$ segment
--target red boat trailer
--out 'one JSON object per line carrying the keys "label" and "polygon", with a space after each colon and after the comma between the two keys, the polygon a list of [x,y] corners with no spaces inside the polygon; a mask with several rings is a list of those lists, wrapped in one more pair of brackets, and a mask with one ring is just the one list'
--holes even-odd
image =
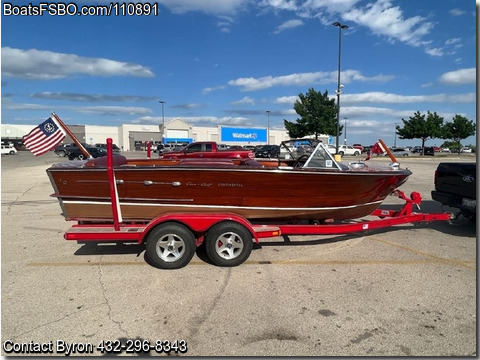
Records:
{"label": "red boat trailer", "polygon": [[168,213],[147,222],[126,223],[122,222],[116,187],[112,153],[112,140],[107,138],[107,169],[110,187],[113,221],[108,223],[82,222],[72,226],[64,235],[65,240],[75,240],[82,243],[87,242],[108,243],[128,242],[140,244],[145,243],[146,254],[154,266],[165,269],[176,269],[187,265],[193,256],[197,247],[204,243],[207,255],[214,264],[220,266],[238,266],[247,259],[253,248],[253,240],[258,244],[260,239],[276,237],[283,235],[326,235],[354,233],[410,223],[437,221],[447,221],[452,219],[452,213],[437,213],[429,214],[413,212],[413,205],[419,207],[422,199],[419,193],[414,192],[408,197],[397,189],[393,194],[404,200],[406,204],[399,210],[376,209],[371,215],[374,219],[337,223],[307,224],[256,224],[234,213]]}

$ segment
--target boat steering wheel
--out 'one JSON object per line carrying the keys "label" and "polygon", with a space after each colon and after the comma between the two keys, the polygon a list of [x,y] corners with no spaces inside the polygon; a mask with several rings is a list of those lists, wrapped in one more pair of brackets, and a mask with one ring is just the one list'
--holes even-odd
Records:
{"label": "boat steering wheel", "polygon": [[297,159],[293,165],[293,169],[294,168],[302,167],[305,163],[306,161],[309,157],[309,155],[304,154]]}

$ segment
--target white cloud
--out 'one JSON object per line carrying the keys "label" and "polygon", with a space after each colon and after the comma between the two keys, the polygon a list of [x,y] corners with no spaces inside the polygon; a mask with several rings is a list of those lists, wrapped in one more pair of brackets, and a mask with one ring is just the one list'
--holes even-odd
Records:
{"label": "white cloud", "polygon": [[424,52],[432,56],[443,56],[444,54],[444,49],[442,48],[426,48]]}
{"label": "white cloud", "polygon": [[291,19],[293,20],[289,20],[280,25],[275,29],[274,34],[278,34],[283,31],[289,29],[295,28],[296,27],[301,26],[304,24],[302,20],[296,19]]}
{"label": "white cloud", "polygon": [[209,94],[209,93],[214,91],[226,89],[226,86],[219,86],[215,87],[209,87],[205,88],[202,90],[202,94],[207,95],[205,94]]}
{"label": "white cloud", "polygon": [[92,106],[88,107],[79,107],[71,108],[76,111],[82,113],[93,113],[105,115],[117,115],[121,114],[126,115],[138,115],[136,116],[146,115],[152,113],[152,109],[141,107],[132,107],[110,106]]}
{"label": "white cloud", "polygon": [[[272,76],[268,76],[257,78],[240,78],[228,81],[228,85],[241,87],[241,91],[254,91],[261,90],[277,86],[305,86],[319,84],[335,83],[337,80],[338,73],[335,71],[331,72],[322,72],[298,73],[274,77]],[[354,81],[365,82],[371,81],[376,82],[386,82],[394,78],[390,75],[379,75],[372,77],[367,77],[363,75],[358,71],[354,70],[341,71],[341,79],[344,84],[350,83]]]}
{"label": "white cloud", "polygon": [[216,126],[220,124],[225,125],[232,125],[239,126],[241,125],[248,126],[252,125],[252,120],[244,117],[226,117],[204,116],[200,116],[198,117],[182,117],[182,121],[183,120],[189,123],[201,126],[207,126],[212,125]]}
{"label": "white cloud", "polygon": [[455,16],[460,16],[466,13],[465,11],[458,9],[452,9],[448,12],[452,15]]}
{"label": "white cloud", "polygon": [[462,40],[459,38],[454,38],[446,40],[445,44],[448,45],[453,45],[457,44]]}
{"label": "white cloud", "polygon": [[242,105],[246,104],[251,105],[255,105],[255,100],[247,96],[245,96],[245,97],[237,101],[232,102],[231,104],[234,105]]}
{"label": "white cloud", "polygon": [[292,106],[295,102],[295,101],[299,99],[298,96],[282,96],[284,97],[280,97],[276,99],[275,99],[274,103],[281,104],[292,104]]}
{"label": "white cloud", "polygon": [[403,12],[399,6],[393,6],[389,0],[378,0],[374,3],[370,3],[365,7],[355,7],[341,15],[345,21],[351,21],[368,28],[375,34],[379,35],[386,36],[392,41],[397,40],[410,45],[415,46],[426,45],[422,39],[426,35],[433,29],[434,23],[426,21],[426,19],[420,16],[405,18]]}
{"label": "white cloud", "polygon": [[260,4],[260,6],[271,8],[275,10],[282,10],[295,11],[299,9],[297,5],[295,0],[263,0]]}
{"label": "white cloud", "polygon": [[[244,117],[227,117],[205,116],[182,116],[180,119],[189,124],[193,124],[197,126],[216,126],[220,125],[242,126],[242,125],[249,126],[253,125],[252,120]],[[151,123],[154,125],[158,125],[162,121],[161,117],[147,116],[142,116],[130,122],[142,124],[147,123]],[[169,117],[168,121],[179,118],[177,117]],[[165,117],[166,122],[168,117]]]}
{"label": "white cloud", "polygon": [[476,68],[467,68],[465,69],[461,69],[449,72],[442,74],[440,78],[439,77],[439,82],[447,84],[459,85],[460,84],[471,84],[476,82]]}
{"label": "white cloud", "polygon": [[191,110],[200,108],[204,107],[204,105],[197,103],[188,103],[186,104],[179,104],[171,106],[173,108],[178,108],[187,110]]}
{"label": "white cloud", "polygon": [[452,95],[445,94],[427,95],[402,95],[380,92],[368,92],[360,94],[344,94],[342,97],[342,101],[349,104],[356,103],[385,103],[396,104],[419,103],[425,102],[440,103],[476,103],[476,93],[471,93]]}
{"label": "white cloud", "polygon": [[110,101],[115,102],[138,101],[152,101],[156,100],[156,97],[152,97],[131,95],[117,95],[95,94],[80,93],[60,92],[39,92],[31,95],[33,98],[51,100],[77,101],[80,102],[103,102]]}
{"label": "white cloud", "polygon": [[244,8],[249,1],[243,0],[207,0],[209,1],[201,0],[160,0],[158,2],[168,8],[174,13],[180,14],[193,11],[198,11],[203,12],[209,14],[215,14],[219,15],[224,14],[232,14],[241,9]]}
{"label": "white cloud", "polygon": [[146,67],[136,64],[116,61],[108,59],[100,58],[81,57],[77,55],[38,50],[34,49],[24,50],[7,47],[3,47],[1,56],[2,62],[2,76],[38,80],[45,80],[58,79],[79,74],[104,77],[113,76],[155,77],[153,72]]}
{"label": "white cloud", "polygon": [[37,104],[15,103],[9,102],[5,102],[2,98],[2,106],[10,110],[51,110],[50,106],[41,105]]}

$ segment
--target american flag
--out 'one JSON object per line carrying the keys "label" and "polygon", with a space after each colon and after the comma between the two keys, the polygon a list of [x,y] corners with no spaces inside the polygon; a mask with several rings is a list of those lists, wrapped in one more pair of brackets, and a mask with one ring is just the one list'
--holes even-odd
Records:
{"label": "american flag", "polygon": [[51,150],[57,146],[66,136],[65,132],[58,124],[52,116],[45,121],[36,127],[28,134],[23,137],[23,143],[27,149],[28,149],[36,156],[41,155]]}
{"label": "american flag", "polygon": [[383,147],[377,142],[375,142],[375,143],[371,148],[366,159],[363,161],[366,161],[370,159],[372,154],[382,154],[384,151]]}

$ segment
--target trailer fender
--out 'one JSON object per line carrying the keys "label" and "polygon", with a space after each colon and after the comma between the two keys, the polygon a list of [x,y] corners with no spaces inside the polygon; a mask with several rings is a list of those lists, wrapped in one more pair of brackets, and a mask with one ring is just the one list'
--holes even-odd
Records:
{"label": "trailer fender", "polygon": [[170,213],[156,218],[149,222],[138,241],[138,244],[143,243],[148,235],[156,226],[169,222],[174,222],[182,224],[186,226],[195,234],[197,246],[201,245],[203,243],[205,235],[212,226],[225,221],[233,221],[245,227],[250,233],[255,242],[259,244],[259,238],[252,225],[247,219],[239,215],[231,213]]}

